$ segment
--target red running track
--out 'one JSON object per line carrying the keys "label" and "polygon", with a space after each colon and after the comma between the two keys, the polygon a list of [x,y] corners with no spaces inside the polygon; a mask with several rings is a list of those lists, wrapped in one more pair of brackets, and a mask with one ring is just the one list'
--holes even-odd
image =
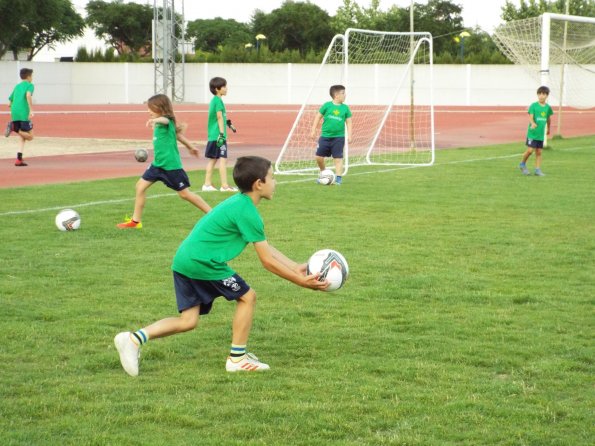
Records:
{"label": "red running track", "polygon": [[[145,125],[148,115],[145,105],[36,105],[34,121],[36,136],[70,138],[127,139],[145,139],[150,146],[151,132]],[[14,167],[14,157],[0,160],[0,188],[6,188],[31,185],[82,181],[140,175],[145,167],[136,162],[130,152],[110,152],[45,156],[38,156],[29,159],[29,167]],[[523,149],[527,120],[526,108],[519,107],[436,107],[435,120],[436,148],[441,149],[519,142],[519,154]],[[239,132],[230,136],[230,166],[239,155],[256,154],[275,159],[297,115],[299,106],[259,105],[227,105],[227,113]],[[206,141],[206,120],[208,105],[177,104],[175,108],[178,121],[188,124],[186,135],[193,141]],[[581,111],[568,109],[564,116],[564,136],[568,137],[595,134],[595,110]],[[184,168],[188,171],[204,168],[204,159],[195,159],[183,153]],[[555,114],[551,125],[555,130],[557,123]],[[35,150],[34,140],[28,150]]]}

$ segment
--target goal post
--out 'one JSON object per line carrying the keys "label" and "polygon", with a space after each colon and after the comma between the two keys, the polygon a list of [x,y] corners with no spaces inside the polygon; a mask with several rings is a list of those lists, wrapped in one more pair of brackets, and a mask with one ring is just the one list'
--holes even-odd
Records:
{"label": "goal post", "polygon": [[550,88],[550,101],[558,103],[558,125],[557,134],[561,134],[562,111],[564,106],[582,109],[595,108],[595,18],[561,14],[545,13],[541,16],[508,22],[496,28],[493,35],[495,43],[500,49],[513,63],[524,66],[537,82]]}
{"label": "goal post", "polygon": [[328,87],[337,84],[345,85],[347,96],[346,103],[352,111],[352,141],[345,144],[344,155],[344,175],[353,167],[364,165],[431,165],[434,161],[434,133],[432,36],[428,33],[410,33],[384,32],[356,29],[348,29],[345,34],[335,36],[331,42],[277,159],[275,165],[276,174],[312,174],[318,171],[315,155],[320,128],[315,139],[311,135],[311,130],[321,104],[331,100]]}

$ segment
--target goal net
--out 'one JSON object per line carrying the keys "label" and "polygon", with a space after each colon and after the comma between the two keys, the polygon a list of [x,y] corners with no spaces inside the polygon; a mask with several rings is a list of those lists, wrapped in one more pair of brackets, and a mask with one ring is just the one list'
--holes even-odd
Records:
{"label": "goal net", "polygon": [[595,108],[595,18],[546,13],[541,16],[527,19],[513,21],[499,26],[494,33],[494,41],[504,54],[516,64],[525,66],[535,80],[550,88],[550,101],[556,101],[560,107],[567,106],[578,108]]}
{"label": "goal net", "polygon": [[318,170],[315,160],[315,153],[321,128],[317,128],[316,139],[311,136],[312,125],[322,104],[331,100],[329,89],[331,85],[341,84],[346,87],[346,103],[352,111],[352,141],[345,144],[344,155],[344,175],[352,166],[367,165],[431,165],[434,161],[434,131],[432,81],[432,36],[428,33],[403,33],[348,29],[345,34],[334,36],[275,164],[276,173],[311,174]]}

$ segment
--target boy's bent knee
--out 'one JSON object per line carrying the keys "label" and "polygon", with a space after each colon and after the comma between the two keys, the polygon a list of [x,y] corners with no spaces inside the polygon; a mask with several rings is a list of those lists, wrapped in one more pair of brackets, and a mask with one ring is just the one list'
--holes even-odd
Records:
{"label": "boy's bent knee", "polygon": [[191,192],[189,188],[187,188],[177,191],[179,197],[187,201],[191,199],[194,194]]}
{"label": "boy's bent knee", "polygon": [[238,299],[240,301],[250,304],[255,304],[256,302],[256,294],[254,290],[251,288],[248,292]]}
{"label": "boy's bent knee", "polygon": [[179,324],[178,326],[179,330],[183,332],[192,330],[197,327],[199,319],[197,315],[191,314],[187,315],[183,313],[180,317],[179,320]]}

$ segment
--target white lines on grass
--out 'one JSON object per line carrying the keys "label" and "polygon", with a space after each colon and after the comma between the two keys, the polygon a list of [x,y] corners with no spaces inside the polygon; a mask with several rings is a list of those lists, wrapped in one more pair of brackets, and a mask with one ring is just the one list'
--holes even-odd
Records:
{"label": "white lines on grass", "polygon": [[[464,163],[470,163],[488,161],[492,161],[501,159],[520,158],[521,153],[516,153],[512,154],[493,157],[479,158],[442,162],[435,162],[433,166],[439,166],[452,165]],[[425,167],[433,167],[431,166],[397,166],[383,169],[375,169],[374,171],[360,172],[349,171],[349,177],[399,171],[404,170],[415,169]],[[293,180],[283,181],[277,181],[278,184],[290,184],[314,182],[311,176],[305,179],[303,178]],[[594,146],[580,146],[566,149],[557,149],[560,151],[569,152],[592,148]],[[279,175],[275,176],[278,180]]]}
{"label": "white lines on grass", "polygon": [[[32,209],[17,211],[0,212],[0,216],[20,215],[53,211],[65,209],[75,209],[83,207],[95,206],[109,204],[116,204],[134,201],[134,197],[120,199],[95,201],[83,203],[68,205],[57,206],[44,208]],[[166,194],[161,194],[146,196],[147,199],[159,198],[173,196],[177,195],[177,193],[170,193]]]}
{"label": "white lines on grass", "polygon": [[[40,213],[60,210],[68,208],[78,209],[76,208],[104,205],[111,205],[134,201],[134,197],[118,199],[94,201],[76,204],[34,209],[15,211],[1,212],[0,217]],[[477,158],[444,162],[436,162],[433,166],[440,166],[489,161],[504,159],[517,158],[521,156],[518,152],[514,154],[504,155],[495,157]],[[358,176],[413,169],[421,168],[419,166],[398,166],[384,169],[365,172],[351,172],[348,176]],[[276,176],[278,185],[288,184],[309,183],[314,183],[313,177],[309,176],[306,178],[294,179],[290,179],[286,181],[279,181],[280,174]],[[593,146],[578,146],[565,149],[556,149],[565,152],[572,152],[587,149],[593,149]],[[152,199],[176,196],[178,194],[174,192],[147,196],[147,199]]]}

